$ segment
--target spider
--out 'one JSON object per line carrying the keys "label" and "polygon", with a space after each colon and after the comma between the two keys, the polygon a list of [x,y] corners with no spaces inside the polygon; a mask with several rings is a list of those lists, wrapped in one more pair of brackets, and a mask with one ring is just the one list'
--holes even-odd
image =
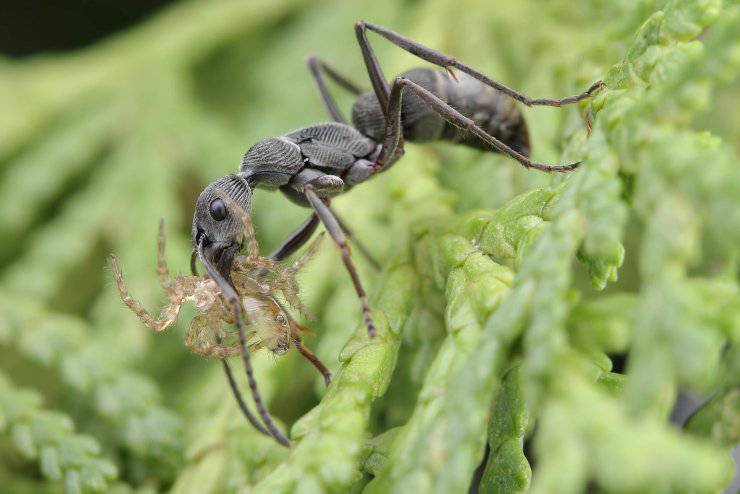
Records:
{"label": "spider", "polygon": [[[249,253],[236,256],[232,265],[231,280],[242,305],[242,312],[245,322],[245,339],[250,353],[264,348],[276,355],[283,355],[293,345],[321,374],[327,387],[331,380],[331,374],[321,361],[302,343],[301,335],[312,334],[306,327],[298,323],[286,309],[281,299],[306,318],[312,317],[300,300],[296,275],[315,252],[324,234],[319,235],[295,262],[289,265],[259,255],[259,247],[249,215],[242,210],[240,216]],[[158,234],[157,272],[168,301],[156,318],[128,292],[119,263],[115,255],[111,255],[111,262],[121,299],[147,327],[157,332],[162,332],[176,322],[182,306],[185,302],[193,303],[197,313],[191,322],[185,336],[185,343],[191,352],[208,357],[221,359],[232,390],[242,411],[251,424],[262,433],[275,436],[282,443],[290,443],[270,421],[266,421],[267,431],[249,411],[239,391],[226,358],[240,355],[239,333],[232,328],[236,320],[217,283],[209,276],[170,276],[165,254],[165,237],[164,220],[160,220]],[[257,394],[254,401],[262,416],[263,405]],[[257,389],[250,374],[250,387]]]}

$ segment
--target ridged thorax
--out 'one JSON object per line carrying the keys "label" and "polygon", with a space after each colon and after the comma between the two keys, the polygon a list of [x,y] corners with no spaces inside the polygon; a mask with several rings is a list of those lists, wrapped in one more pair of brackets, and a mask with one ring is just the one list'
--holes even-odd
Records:
{"label": "ridged thorax", "polygon": [[256,186],[270,190],[274,190],[288,183],[293,176],[301,170],[304,164],[300,147],[294,141],[284,137],[277,137],[262,140],[253,145],[245,154],[239,168],[240,175],[252,181]]}

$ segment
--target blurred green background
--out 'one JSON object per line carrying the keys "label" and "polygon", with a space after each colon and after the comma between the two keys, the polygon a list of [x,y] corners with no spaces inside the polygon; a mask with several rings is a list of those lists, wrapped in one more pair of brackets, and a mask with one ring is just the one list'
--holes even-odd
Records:
{"label": "blurred green background", "polygon": [[[723,492],[735,471],[729,451],[740,435],[740,296],[737,261],[740,242],[740,84],[740,5],[736,0],[504,1],[460,0],[392,1],[215,0],[211,1],[54,4],[9,3],[0,10],[4,56],[0,63],[0,492],[468,492]],[[351,283],[329,241],[300,277],[304,301],[317,317],[308,325],[318,335],[305,341],[336,374],[329,391],[312,368],[294,352],[278,358],[260,352],[253,360],[271,411],[297,443],[289,452],[253,431],[239,414],[218,363],[188,353],[181,340],[193,308],[184,309],[177,327],[155,336],[121,305],[106,256],[119,255],[131,292],[153,310],[162,301],[155,270],[157,220],[165,217],[171,270],[187,274],[193,203],[205,184],[236,169],[243,154],[255,141],[327,119],[304,62],[311,52],[369,88],[352,24],[361,19],[380,24],[460,59],[528,95],[558,97],[578,93],[600,78],[608,85],[594,100],[570,107],[524,109],[538,162],[585,161],[577,173],[555,176],[525,170],[509,159],[441,144],[413,145],[397,167],[335,201],[337,209],[385,267],[379,274],[356,255],[381,331],[378,341],[368,343]],[[254,216],[263,252],[267,252],[308,215],[279,195],[260,191],[254,197]],[[388,77],[424,63],[371,34],[371,40]],[[333,86],[346,115],[353,100]],[[583,123],[587,109],[594,119],[590,138]]]}

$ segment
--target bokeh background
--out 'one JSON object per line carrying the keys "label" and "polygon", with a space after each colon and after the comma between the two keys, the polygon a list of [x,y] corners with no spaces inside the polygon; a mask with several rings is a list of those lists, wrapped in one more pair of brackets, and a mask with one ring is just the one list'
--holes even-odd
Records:
{"label": "bokeh background", "polygon": [[[740,6],[732,0],[519,1],[377,0],[370,2],[281,0],[154,2],[3,2],[0,12],[0,485],[1,492],[467,492],[729,492],[735,468],[729,453],[740,431],[740,297],[737,265],[740,240],[740,86]],[[207,183],[236,169],[244,151],[257,140],[327,120],[304,59],[312,52],[369,88],[352,26],[359,18],[389,27],[459,59],[532,96],[558,97],[579,92],[600,78],[609,86],[593,100],[570,108],[525,108],[535,159],[549,163],[585,159],[581,169],[564,177],[527,171],[505,158],[441,144],[407,146],[407,155],[394,169],[336,201],[336,207],[385,267],[378,273],[356,255],[382,330],[378,342],[367,343],[351,283],[329,241],[300,277],[304,301],[315,315],[307,342],[337,375],[328,392],[313,369],[294,352],[278,358],[261,352],[254,358],[261,390],[269,399],[269,408],[298,444],[289,452],[250,429],[238,412],[218,363],[188,353],[181,338],[194,310],[184,309],[177,327],[154,336],[122,305],[113,284],[107,255],[117,253],[132,293],[154,310],[162,300],[155,272],[157,220],[165,217],[170,265],[175,273],[187,273],[194,199]],[[256,192],[253,217],[265,253],[308,215],[276,193]],[[424,64],[372,34],[371,39],[388,77]],[[346,115],[353,100],[333,86]],[[594,118],[590,138],[584,123],[587,110]]]}

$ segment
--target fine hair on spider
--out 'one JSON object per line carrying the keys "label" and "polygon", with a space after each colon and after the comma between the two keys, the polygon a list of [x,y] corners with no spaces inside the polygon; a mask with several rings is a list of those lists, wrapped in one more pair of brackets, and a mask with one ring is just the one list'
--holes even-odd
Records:
{"label": "fine hair on spider", "polygon": [[[264,348],[276,355],[283,355],[292,345],[320,372],[326,385],[330,384],[331,374],[321,361],[303,344],[301,335],[312,334],[286,310],[286,304],[310,320],[310,315],[300,300],[296,274],[316,251],[323,234],[316,238],[296,261],[289,265],[259,255],[259,246],[249,214],[224,197],[243,228],[244,242],[247,252],[234,258],[227,280],[207,260],[203,260],[207,275],[170,276],[165,256],[165,241],[164,220],[159,221],[157,267],[160,283],[169,299],[156,318],[129,294],[117,258],[111,254],[111,262],[122,301],[148,327],[157,332],[163,331],[176,321],[183,303],[193,303],[197,313],[191,322],[185,336],[186,345],[192,353],[220,359],[232,391],[245,417],[260,432],[272,436],[281,444],[289,446],[290,442],[273,422],[263,403],[254,378],[249,353]],[[226,359],[235,356],[242,356],[251,392],[261,420],[257,419],[249,410]]]}

